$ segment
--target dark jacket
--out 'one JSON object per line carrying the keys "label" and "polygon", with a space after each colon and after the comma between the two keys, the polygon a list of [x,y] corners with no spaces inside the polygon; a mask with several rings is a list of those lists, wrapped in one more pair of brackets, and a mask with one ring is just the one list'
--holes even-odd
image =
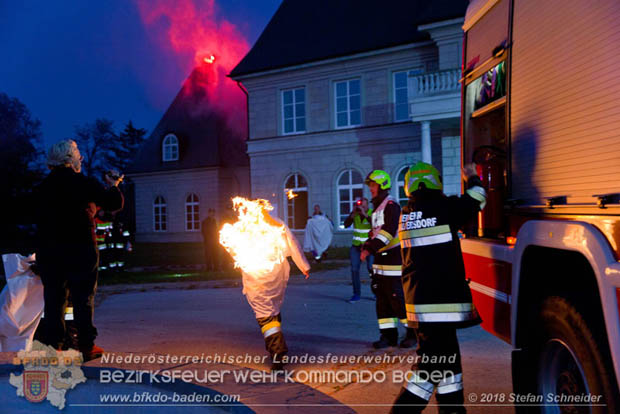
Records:
{"label": "dark jacket", "polygon": [[399,226],[403,264],[403,283],[409,326],[416,323],[450,323],[457,327],[467,327],[481,322],[472,301],[471,291],[465,277],[465,269],[457,231],[468,221],[474,218],[485,202],[485,192],[476,176],[467,181],[469,189],[461,197],[455,196],[447,197],[439,190],[422,189],[413,193],[407,206],[403,208]]}
{"label": "dark jacket", "polygon": [[94,218],[97,206],[106,211],[116,211],[123,208],[123,195],[117,187],[106,188],[96,180],[75,172],[70,167],[59,167],[53,169],[50,173],[34,191],[33,196],[35,221],[37,225],[37,250],[64,245],[82,245],[95,246],[95,225]]}

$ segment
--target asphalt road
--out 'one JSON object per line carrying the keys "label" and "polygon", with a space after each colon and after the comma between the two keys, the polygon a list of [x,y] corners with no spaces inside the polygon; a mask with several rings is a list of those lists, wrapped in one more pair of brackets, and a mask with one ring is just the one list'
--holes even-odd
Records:
{"label": "asphalt road", "polygon": [[[410,368],[405,358],[415,353],[396,348],[380,351],[371,350],[370,343],[379,337],[373,302],[367,285],[363,286],[365,298],[354,306],[346,302],[351,293],[351,287],[345,283],[347,268],[315,276],[308,284],[299,277],[289,285],[282,311],[284,333],[292,356],[336,357],[394,357],[394,359],[368,362],[358,359],[331,361],[301,361],[287,366],[294,374],[288,378],[291,382],[261,378],[252,381],[235,378],[233,374],[269,371],[269,363],[263,361],[266,354],[263,339],[252,312],[238,286],[234,284],[180,284],[136,289],[112,288],[106,290],[96,310],[95,318],[99,333],[98,344],[114,356],[190,356],[205,358],[209,356],[245,358],[241,360],[212,362],[208,361],[166,360],[153,363],[93,362],[88,365],[133,369],[166,369],[193,372],[203,375],[204,371],[225,373],[203,385],[225,394],[239,395],[242,403],[258,413],[296,413],[333,412],[386,413],[401,386],[398,375]],[[513,413],[513,407],[481,401],[496,398],[497,393],[507,396],[512,391],[510,368],[510,346],[476,327],[459,331],[464,374],[466,400],[476,401],[467,407],[469,413]],[[436,413],[434,398],[425,412]]]}

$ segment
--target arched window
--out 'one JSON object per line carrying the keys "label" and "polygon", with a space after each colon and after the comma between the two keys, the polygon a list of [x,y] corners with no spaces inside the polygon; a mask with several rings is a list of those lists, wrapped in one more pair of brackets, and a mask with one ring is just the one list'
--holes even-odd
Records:
{"label": "arched window", "polygon": [[[304,229],[308,218],[308,189],[307,182],[304,176],[300,174],[293,174],[286,179],[284,191],[286,199],[286,222],[289,228],[294,229]],[[291,190],[293,198],[290,198],[288,195]]]}
{"label": "arched window", "polygon": [[197,195],[192,193],[187,196],[185,204],[185,225],[186,231],[196,231],[200,230],[199,207],[199,199]]}
{"label": "arched window", "polygon": [[154,224],[154,231],[158,232],[167,231],[167,207],[166,202],[163,196],[157,196],[153,204]]}
{"label": "arched window", "polygon": [[397,187],[396,185],[397,191],[396,197],[401,207],[406,206],[408,202],[408,198],[405,193],[404,188],[404,178],[410,166],[404,166],[398,173],[397,178],[396,183],[397,181]]}
{"label": "arched window", "polygon": [[169,134],[165,136],[162,145],[162,151],[163,161],[175,161],[179,159],[179,149],[178,138],[173,134]]}
{"label": "arched window", "polygon": [[338,211],[339,215],[339,227],[344,229],[344,221],[353,209],[353,206],[356,199],[363,197],[363,180],[361,175],[357,170],[350,169],[342,172],[338,178],[337,183],[337,197],[339,209]]}

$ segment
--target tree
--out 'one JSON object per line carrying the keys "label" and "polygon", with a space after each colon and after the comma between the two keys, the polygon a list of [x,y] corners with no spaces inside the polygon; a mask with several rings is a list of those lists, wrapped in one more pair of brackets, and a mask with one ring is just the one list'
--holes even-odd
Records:
{"label": "tree", "polygon": [[124,131],[119,134],[118,145],[111,149],[114,154],[115,168],[121,172],[125,172],[130,165],[137,151],[146,138],[146,130],[142,128],[137,129],[133,125],[131,119],[125,127]]}
{"label": "tree", "polygon": [[104,173],[115,165],[114,153],[113,149],[118,145],[118,136],[114,130],[113,121],[103,118],[99,118],[93,123],[89,123],[75,128],[75,140],[83,157],[82,170],[85,175],[101,179]]}
{"label": "tree", "polygon": [[12,98],[4,93],[0,93],[0,197],[3,201],[0,205],[0,216],[4,219],[0,220],[0,244],[14,249],[19,245],[25,244],[23,231],[19,230],[18,225],[23,223],[27,218],[18,217],[18,213],[24,210],[21,201],[43,177],[44,168],[40,121],[33,118],[27,107],[16,98]]}

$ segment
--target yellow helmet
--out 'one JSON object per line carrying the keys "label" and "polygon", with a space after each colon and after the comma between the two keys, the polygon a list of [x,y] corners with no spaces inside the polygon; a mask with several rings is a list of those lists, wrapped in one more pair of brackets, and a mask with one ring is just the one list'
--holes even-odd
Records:
{"label": "yellow helmet", "polygon": [[424,162],[419,162],[410,167],[405,176],[404,181],[404,188],[405,194],[409,197],[414,192],[420,188],[420,184],[424,184],[424,187],[428,189],[433,189],[442,190],[443,188],[439,171],[432,165]]}
{"label": "yellow helmet", "polygon": [[382,170],[374,170],[370,173],[369,173],[365,180],[365,184],[368,185],[372,181],[378,184],[382,190],[391,188],[391,181],[390,177],[388,173]]}

